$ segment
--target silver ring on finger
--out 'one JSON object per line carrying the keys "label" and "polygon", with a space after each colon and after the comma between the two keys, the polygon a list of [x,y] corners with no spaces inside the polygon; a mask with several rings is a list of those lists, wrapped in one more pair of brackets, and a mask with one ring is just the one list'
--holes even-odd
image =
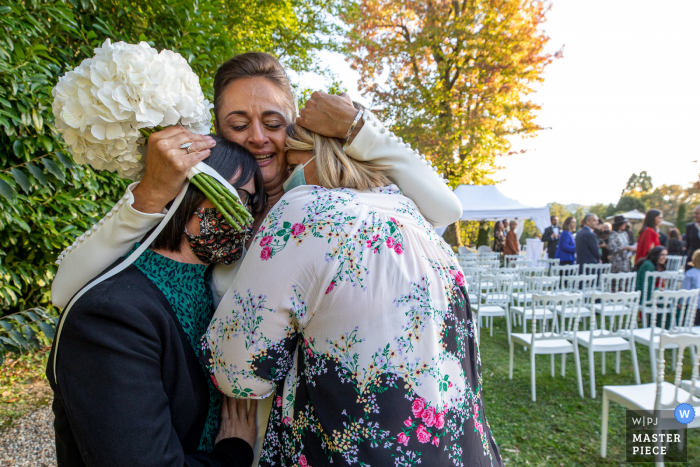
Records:
{"label": "silver ring on finger", "polygon": [[188,155],[191,151],[192,142],[188,142],[180,146],[181,149],[186,149]]}

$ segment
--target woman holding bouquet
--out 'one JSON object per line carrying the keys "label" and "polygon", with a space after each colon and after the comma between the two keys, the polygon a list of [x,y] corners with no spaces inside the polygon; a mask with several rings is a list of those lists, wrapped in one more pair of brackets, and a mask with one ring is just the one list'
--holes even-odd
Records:
{"label": "woman holding bouquet", "polygon": [[[250,467],[254,458],[253,447],[256,437],[256,402],[247,410],[246,401],[226,398],[216,389],[199,359],[199,340],[205,331],[214,311],[210,284],[210,263],[232,264],[241,256],[244,244],[251,232],[234,230],[198,188],[191,184],[179,207],[149,249],[124,270],[100,283],[81,296],[64,316],[49,359],[47,376],[55,395],[54,404],[57,466],[150,466],[233,466]],[[220,140],[206,162],[236,187],[243,202],[253,211],[255,199],[262,199],[262,177],[252,156],[237,144]]]}
{"label": "woman holding bouquet", "polygon": [[[57,307],[64,307],[75,293],[96,275],[124,254],[162,219],[166,204],[175,198],[185,180],[187,171],[206,156],[215,143],[210,137],[192,133],[179,126],[173,126],[152,135],[149,139],[145,173],[141,182],[130,186],[116,211],[97,226],[82,236],[65,252],[52,287],[52,300]],[[283,185],[289,175],[284,147],[287,125],[293,122],[295,103],[287,75],[279,62],[267,53],[247,53],[235,57],[221,66],[217,72],[214,85],[215,127],[219,136],[243,146],[253,154],[261,169],[268,200],[263,210],[256,214],[256,228],[284,193]],[[437,174],[416,151],[384,128],[370,112],[365,112],[353,127],[358,112],[348,98],[315,92],[297,120],[299,124],[323,135],[345,139],[351,126],[353,130],[348,137],[345,149],[348,155],[359,160],[369,160],[388,166],[387,176],[416,204],[426,219],[436,227],[450,224],[459,218],[463,209],[458,199]],[[217,265],[214,269],[212,286],[216,303],[232,282],[236,267]],[[185,143],[192,143],[188,150],[180,148]]]}
{"label": "woman holding bouquet", "polygon": [[499,466],[503,464],[485,415],[480,358],[475,338],[475,325],[462,272],[454,255],[409,199],[387,180],[385,167],[348,158],[340,139],[322,137],[297,126],[289,126],[287,161],[295,167],[285,195],[264,220],[235,280],[217,310],[203,342],[202,358],[210,365],[218,385],[226,394],[259,398],[276,394],[259,465],[356,465]]}

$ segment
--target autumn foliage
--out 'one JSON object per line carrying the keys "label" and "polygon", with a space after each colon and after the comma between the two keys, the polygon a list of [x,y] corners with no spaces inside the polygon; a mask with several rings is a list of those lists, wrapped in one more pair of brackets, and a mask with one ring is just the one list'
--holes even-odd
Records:
{"label": "autumn foliage", "polygon": [[539,106],[528,99],[534,85],[542,81],[544,68],[561,55],[561,50],[555,54],[546,53],[544,49],[549,39],[541,29],[551,5],[546,1],[532,0],[398,1],[394,0],[360,0],[343,18],[352,27],[348,36],[347,51],[351,64],[361,75],[360,90],[371,96],[382,117],[393,124],[393,130],[400,136],[414,144],[447,176],[453,186],[463,183],[490,183],[488,176],[494,172],[495,156],[510,151],[509,137],[513,135],[533,136],[540,128],[534,121]]}

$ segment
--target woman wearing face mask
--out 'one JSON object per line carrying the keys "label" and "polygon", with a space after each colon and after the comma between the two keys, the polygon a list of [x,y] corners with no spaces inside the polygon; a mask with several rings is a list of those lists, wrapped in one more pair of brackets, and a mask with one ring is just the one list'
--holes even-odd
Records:
{"label": "woman wearing face mask", "polygon": [[[124,254],[163,218],[165,207],[179,192],[188,170],[207,155],[215,143],[211,137],[193,134],[181,127],[170,127],[149,137],[145,174],[141,182],[132,184],[114,212],[79,238],[59,256],[60,267],[52,285],[52,299],[55,306],[64,307],[71,296],[93,277]],[[217,72],[214,83],[215,127],[219,136],[242,145],[252,153],[260,166],[268,199],[261,211],[255,215],[255,230],[284,193],[283,185],[289,174],[284,145],[287,125],[294,121],[295,104],[288,77],[279,62],[267,53],[247,53],[235,57],[222,65]],[[403,194],[414,201],[425,218],[435,226],[448,225],[461,217],[462,209],[460,202],[432,167],[417,153],[390,132],[368,111],[360,115],[347,97],[333,96],[323,93],[314,93],[297,119],[299,124],[318,133],[344,140],[346,153],[354,159],[372,161],[387,166],[387,177],[399,186]],[[230,285],[235,274],[235,267],[218,265],[214,269],[212,282],[215,304]],[[192,143],[187,150],[180,147]]]}
{"label": "woman wearing face mask", "polygon": [[[210,284],[211,264],[230,264],[239,259],[252,226],[240,232],[231,227],[217,210],[194,185],[190,185],[179,207],[150,247],[122,272],[94,286],[78,299],[67,314],[62,315],[62,324],[50,356],[47,375],[55,395],[53,404],[58,466],[250,466],[254,458],[252,446],[256,437],[256,403],[247,409],[246,401],[225,398],[216,388],[198,358],[200,340],[213,314],[213,302]],[[218,140],[216,147],[205,162],[235,186],[242,201],[252,212],[256,199],[262,199],[262,178],[257,164],[246,150],[234,143]]]}
{"label": "woman wearing face mask", "polygon": [[259,465],[263,466],[297,466],[358,465],[503,466],[485,414],[480,357],[475,338],[475,325],[462,272],[454,254],[409,200],[386,178],[386,166],[350,159],[342,149],[342,140],[319,136],[297,126],[288,128],[288,162],[294,166],[283,197],[264,220],[234,282],[221,303],[204,338],[202,357],[223,392],[261,399],[275,394]]}

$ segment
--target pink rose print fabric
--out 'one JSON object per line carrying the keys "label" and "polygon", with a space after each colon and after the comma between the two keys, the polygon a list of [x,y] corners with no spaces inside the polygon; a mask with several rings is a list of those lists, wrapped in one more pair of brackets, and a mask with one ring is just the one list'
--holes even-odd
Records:
{"label": "pink rose print fabric", "polygon": [[220,304],[204,338],[204,360],[225,394],[264,397],[274,394],[259,465],[264,467],[375,466],[503,466],[502,460],[488,422],[482,386],[481,361],[475,338],[474,316],[469,303],[464,275],[454,255],[410,201],[392,186],[366,192],[310,186],[287,193],[270,212],[258,232],[234,282]]}

